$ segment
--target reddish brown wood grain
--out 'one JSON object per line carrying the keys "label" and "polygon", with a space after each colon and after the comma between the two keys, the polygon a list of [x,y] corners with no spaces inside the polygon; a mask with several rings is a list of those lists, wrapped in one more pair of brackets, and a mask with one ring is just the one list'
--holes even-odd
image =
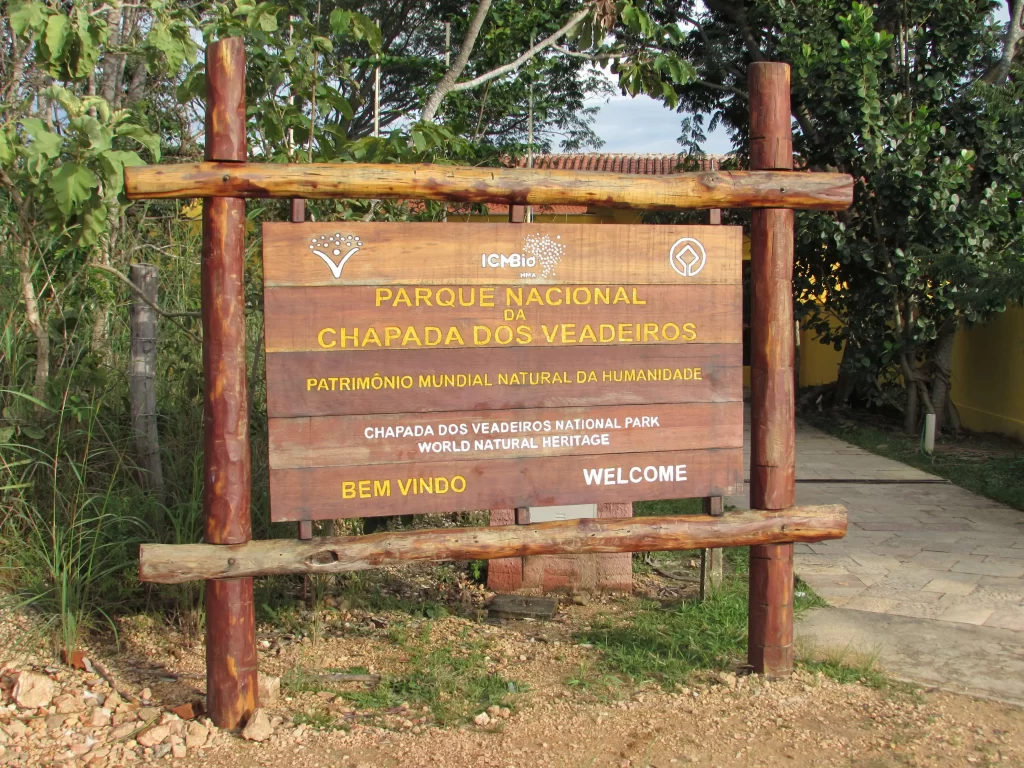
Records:
{"label": "reddish brown wood grain", "polygon": [[[212,43],[207,50],[206,87],[205,158],[209,161],[231,161],[243,164],[246,160],[245,58],[244,42],[242,38],[228,38]],[[221,166],[236,171],[239,166],[225,165]],[[223,197],[241,198],[241,195],[230,194]],[[195,193],[189,197],[209,197]]]}
{"label": "reddish brown wood grain", "polygon": [[[795,493],[795,409],[793,385],[793,369],[795,350],[792,282],[794,223],[792,210],[769,209],[753,212],[751,232],[752,283],[751,394],[751,458],[750,497],[752,506],[779,510],[792,505]],[[765,544],[750,548],[748,659],[754,671],[772,677],[786,677],[793,672],[792,544]],[[776,63],[752,63],[749,70],[751,129],[751,167],[758,169],[788,169],[792,167],[792,136],[790,114],[789,65]]]}
{"label": "reddish brown wood grain", "polygon": [[[645,452],[661,450],[737,447],[743,446],[743,406],[740,400],[722,403],[696,403],[582,408],[530,409],[507,411],[468,411],[448,413],[303,417],[269,420],[270,465],[273,470],[314,466],[346,466],[497,459]],[[607,435],[608,445],[571,446],[562,441],[545,446],[544,438]],[[576,427],[559,428],[559,420],[614,420],[614,426]],[[431,434],[420,436],[384,437],[397,428],[416,430],[430,429]],[[656,418],[658,426],[643,427],[639,420],[626,427],[627,419]],[[537,446],[502,444],[505,440],[526,438]],[[422,443],[441,448],[439,452],[419,450]],[[449,431],[451,426],[465,425],[465,431]],[[500,447],[488,446],[486,441],[492,441]],[[452,444],[449,451],[442,443]]]}
{"label": "reddish brown wood grain", "polygon": [[[376,465],[357,467],[316,467],[270,470],[271,516],[275,522],[309,519],[328,519],[416,513],[421,514],[496,508],[506,504],[519,507],[600,502],[610,503],[654,499],[730,495],[742,485],[742,448],[569,456],[558,458],[523,458],[512,462],[505,460],[451,461],[424,464]],[[652,482],[642,482],[645,467],[673,467],[686,464],[684,481],[673,473],[668,480],[656,473]],[[584,469],[611,469],[611,484],[586,483]],[[443,492],[428,492],[418,481],[433,483],[435,478],[444,478]],[[412,482],[415,493],[402,494],[403,484]]]}
{"label": "reddish brown wood grain", "polygon": [[[206,542],[213,545],[238,544],[251,539],[250,509],[251,482],[248,425],[244,301],[244,262],[245,206],[243,199],[221,198],[204,200],[202,263],[201,267],[204,380],[204,521]],[[252,579],[233,579],[206,583],[206,615],[208,711],[215,725],[229,729],[241,727],[258,704]],[[208,47],[206,58],[207,88],[206,158],[213,160],[238,161],[245,160],[245,57],[241,38],[219,41]]]}
{"label": "reddish brown wood grain", "polygon": [[420,561],[487,559],[552,554],[664,551],[739,546],[782,541],[813,542],[843,537],[847,528],[847,515],[844,506],[795,507],[781,512],[758,511],[730,512],[718,518],[702,515],[666,517],[582,519],[527,525],[512,525],[510,513],[506,525],[496,527],[406,531],[363,536],[322,538],[308,541],[283,540],[255,541],[228,549],[203,545],[142,545],[140,552],[140,579],[158,583],[181,583],[192,579],[279,574],[341,573]]}
{"label": "reddish brown wood grain", "polygon": [[[748,83],[751,107],[750,114],[750,169],[760,171],[788,171],[793,169],[793,159],[790,102],[790,72],[788,66],[765,62],[752,64],[749,70]],[[799,208],[786,202],[781,202],[768,208]],[[785,94],[785,98],[779,98],[779,94]]]}
{"label": "reddish brown wood grain", "polygon": [[[238,727],[246,721],[258,705],[256,646],[252,578],[241,577],[207,581],[205,587],[207,645],[206,654],[207,680],[207,709],[212,720],[222,727]],[[225,551],[221,546],[203,545],[214,551]]]}
{"label": "reddish brown wood grain", "polygon": [[212,163],[126,167],[126,193],[130,199],[158,199],[226,196],[246,198],[396,198],[539,205],[567,204],[663,211],[705,208],[728,208],[785,206],[798,209],[843,210],[852,202],[852,177],[840,173],[756,173],[744,171],[684,173],[662,176],[550,170],[419,165],[327,164],[247,164],[241,168]]}
{"label": "reddish brown wood grain", "polygon": [[[739,284],[742,276],[742,227],[560,224],[529,224],[458,222],[381,223],[371,222],[307,222],[299,224],[268,222],[263,225],[264,286],[269,287],[297,286],[412,285],[511,285],[530,286],[594,284],[635,285]],[[683,237],[697,239],[708,257],[703,267],[688,277],[671,268],[670,248]],[[533,266],[483,266],[482,254],[544,256]],[[337,266],[354,249],[337,276],[317,249]]]}
{"label": "reddish brown wood grain", "polygon": [[251,539],[250,514],[250,475],[244,311],[244,201],[230,198],[204,200],[203,219],[202,289],[205,395],[204,459],[205,473],[204,498],[206,540],[211,543],[236,544]]}
{"label": "reddish brown wood grain", "polygon": [[[742,349],[740,344],[701,344],[680,346],[635,345],[603,348],[587,347],[540,348],[531,347],[363,352],[338,357],[318,352],[272,353],[267,356],[268,415],[275,417],[472,410],[494,410],[518,408],[644,404],[662,402],[709,402],[736,401],[742,398]],[[375,376],[411,376],[413,388],[340,390],[342,378],[363,380]],[[677,370],[701,371],[701,380],[624,382],[622,371]],[[499,374],[523,373],[537,375],[544,373],[570,376],[571,384],[541,383],[534,385],[500,384]],[[490,386],[420,387],[420,376],[430,376],[430,383],[453,381],[442,378],[473,374],[485,377]],[[594,372],[598,382],[577,384],[578,372]],[[334,377],[336,390],[317,390],[320,381]],[[309,380],[317,380],[311,390]]]}
{"label": "reddish brown wood grain", "polygon": [[[452,328],[458,329],[459,339],[471,346],[502,347],[510,342],[518,346],[608,346],[618,339],[618,324],[640,325],[645,344],[739,343],[742,339],[741,311],[742,289],[741,285],[622,286],[621,294],[612,286],[545,286],[539,294],[561,303],[566,291],[592,303],[596,294],[626,299],[614,304],[515,306],[519,290],[510,286],[489,287],[484,301],[494,306],[479,306],[479,289],[463,286],[453,291],[457,300],[473,306],[393,307],[394,299],[380,300],[377,290],[415,292],[414,286],[380,289],[369,286],[346,287],[270,288],[264,292],[266,318],[266,351],[317,351],[332,352],[422,348],[426,343],[437,349],[459,345],[457,341],[445,344]],[[506,290],[513,290],[511,306],[507,301]],[[641,336],[632,329],[629,338]]]}
{"label": "reddish brown wood grain", "polygon": [[752,296],[751,347],[751,503],[760,508],[781,509],[793,505],[795,490],[795,404],[794,381],[795,348],[792,281],[793,255],[793,212],[783,210],[755,211],[752,220]]}
{"label": "reddish brown wood grain", "polygon": [[789,543],[761,544],[751,547],[749,592],[748,649],[748,661],[758,672],[774,677],[784,677],[791,673],[794,659],[793,636],[793,545]]}

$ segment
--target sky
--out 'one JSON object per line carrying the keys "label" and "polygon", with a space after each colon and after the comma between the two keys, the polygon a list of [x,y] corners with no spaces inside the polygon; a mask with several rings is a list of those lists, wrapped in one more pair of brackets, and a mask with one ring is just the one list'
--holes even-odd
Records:
{"label": "sky", "polygon": [[[682,151],[677,139],[681,132],[680,122],[682,117],[660,103],[646,96],[629,97],[619,95],[617,87],[612,97],[590,100],[589,105],[601,104],[593,129],[606,143],[599,151],[613,153],[647,154],[676,153]],[[705,152],[711,154],[722,154],[733,150],[725,129],[720,129],[708,135],[708,140],[702,147]],[[1003,2],[995,8],[994,17],[997,22],[1005,25],[1009,17],[1007,5]]]}
{"label": "sky", "polygon": [[[680,122],[683,116],[666,107],[663,103],[643,95],[635,97],[622,96],[617,93],[608,98],[596,99],[589,104],[601,104],[593,129],[606,142],[600,152],[639,154],[669,154],[681,152],[681,146],[676,142],[681,132]],[[708,135],[708,140],[702,147],[708,154],[722,154],[731,151],[731,142],[723,128]]]}

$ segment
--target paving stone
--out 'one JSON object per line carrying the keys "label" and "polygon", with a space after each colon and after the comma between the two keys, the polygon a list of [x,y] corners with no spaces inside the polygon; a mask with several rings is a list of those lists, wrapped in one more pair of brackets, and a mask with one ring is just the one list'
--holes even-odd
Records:
{"label": "paving stone", "polygon": [[994,614],[994,609],[964,604],[957,604],[949,607],[938,617],[940,620],[961,623],[976,625],[980,626]]}
{"label": "paving stone", "polygon": [[959,562],[950,570],[955,573],[979,574],[993,576],[1000,576],[1017,578],[1024,577],[1024,565],[1018,566],[1000,562],[991,562],[987,560],[983,562]]}
{"label": "paving stone", "polygon": [[977,548],[976,543],[970,540],[961,540],[953,543],[932,543],[924,546],[922,551],[946,553],[971,554]]}
{"label": "paving stone", "polygon": [[960,561],[960,557],[954,554],[937,552],[930,552],[922,551],[911,559],[912,563],[928,568],[940,570],[949,570]]}
{"label": "paving stone", "polygon": [[1001,576],[981,576],[978,581],[979,586],[996,587],[1007,589],[1024,589],[1024,580],[1020,579]]}
{"label": "paving stone", "polygon": [[1024,558],[1012,558],[997,556],[987,556],[984,562],[993,563],[1000,563],[1012,566],[1024,566]]}
{"label": "paving stone", "polygon": [[860,595],[849,600],[844,607],[848,609],[868,611],[878,613],[886,613],[900,602],[895,599],[875,597],[864,595]]}
{"label": "paving stone", "polygon": [[878,554],[872,551],[857,551],[850,554],[851,558],[861,565],[869,568],[878,569],[889,571],[897,569],[902,565],[901,561],[893,557]]}
{"label": "paving stone", "polygon": [[919,602],[914,600],[900,601],[886,612],[893,615],[926,619],[937,619],[948,607],[933,602],[929,603]]}
{"label": "paving stone", "polygon": [[1020,605],[1024,599],[1024,585],[1008,588],[984,586],[977,586],[970,596],[970,603],[979,604],[997,608],[999,607]]}
{"label": "paving stone", "polygon": [[1024,632],[1024,606],[1015,610],[1011,609],[998,609],[993,611],[992,615],[988,617],[984,623],[984,626],[994,627]]}
{"label": "paving stone", "polygon": [[819,596],[827,601],[831,602],[834,600],[844,599],[848,600],[863,593],[864,589],[860,589],[845,587],[827,587],[829,586],[820,587],[812,582],[808,582]]}
{"label": "paving stone", "polygon": [[923,587],[923,591],[931,591],[964,596],[971,594],[975,589],[975,585],[968,583],[939,578],[932,581]]}

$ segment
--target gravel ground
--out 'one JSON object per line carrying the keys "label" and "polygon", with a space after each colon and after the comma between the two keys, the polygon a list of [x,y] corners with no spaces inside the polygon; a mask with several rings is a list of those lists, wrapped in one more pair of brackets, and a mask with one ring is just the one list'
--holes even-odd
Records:
{"label": "gravel ground", "polygon": [[[22,614],[0,613],[0,765],[104,766],[146,764],[227,768],[245,765],[314,768],[332,766],[516,767],[553,766],[954,766],[995,764],[1024,767],[1024,713],[1015,707],[953,695],[894,686],[879,690],[859,684],[839,684],[819,674],[800,672],[791,680],[771,682],[756,676],[698,673],[686,688],[578,686],[581,670],[600,670],[598,651],[573,641],[572,635],[600,612],[628,615],[636,601],[604,598],[564,608],[554,622],[514,622],[496,626],[477,622],[486,594],[462,582],[448,596],[466,617],[424,618],[400,611],[351,610],[343,598],[328,598],[314,632],[259,627],[260,665],[269,686],[296,669],[359,668],[378,674],[400,674],[410,665],[409,648],[393,641],[398,636],[419,638],[427,647],[483,645],[488,671],[527,685],[527,691],[510,697],[508,704],[441,728],[431,709],[406,705],[361,712],[335,693],[285,687],[276,701],[268,694],[264,712],[245,737],[222,732],[178,705],[191,704],[198,710],[203,691],[203,648],[153,619],[139,616],[122,622],[119,651],[100,643],[84,649],[76,669],[52,663],[40,646],[27,647],[32,622]],[[412,597],[437,587],[420,574],[403,581]],[[324,714],[315,728],[303,722],[313,710]]]}

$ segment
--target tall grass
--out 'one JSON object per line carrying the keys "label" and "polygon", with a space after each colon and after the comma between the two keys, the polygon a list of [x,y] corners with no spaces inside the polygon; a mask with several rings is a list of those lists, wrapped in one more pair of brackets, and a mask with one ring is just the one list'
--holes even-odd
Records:
{"label": "tall grass", "polygon": [[[24,321],[17,272],[0,269],[0,307],[11,308],[0,320],[0,590],[9,601],[33,612],[57,651],[73,651],[92,628],[114,628],[117,613],[153,610],[193,633],[202,627],[202,584],[152,588],[139,584],[136,571],[138,544],[143,541],[196,542],[202,537],[202,395],[201,348],[193,340],[200,324],[192,318],[161,322],[158,343],[158,417],[166,490],[164,506],[140,486],[127,398],[128,294],[115,284],[106,349],[94,350],[89,303],[106,289],[87,273],[63,273],[50,267],[53,280],[62,282],[50,294],[51,378],[42,400],[31,396],[36,344]],[[142,220],[138,231],[120,240],[126,254],[137,251],[160,266],[162,306],[175,310],[197,309],[199,289],[198,231],[162,215]],[[146,239],[164,241],[158,249],[146,246]],[[69,310],[72,295],[81,307]]]}
{"label": "tall grass", "polygon": [[49,636],[55,651],[69,653],[80,647],[83,634],[101,618],[113,629],[109,608],[131,591],[119,576],[132,567],[138,542],[149,534],[142,513],[147,503],[140,493],[130,500],[123,493],[124,458],[109,446],[95,439],[97,409],[69,408],[66,402],[57,410],[21,392],[6,392],[48,415],[48,429],[40,439],[33,439],[31,430],[7,428],[0,442],[0,489],[5,513],[0,527],[0,554],[4,581],[16,604],[33,610],[42,617],[38,625]]}

